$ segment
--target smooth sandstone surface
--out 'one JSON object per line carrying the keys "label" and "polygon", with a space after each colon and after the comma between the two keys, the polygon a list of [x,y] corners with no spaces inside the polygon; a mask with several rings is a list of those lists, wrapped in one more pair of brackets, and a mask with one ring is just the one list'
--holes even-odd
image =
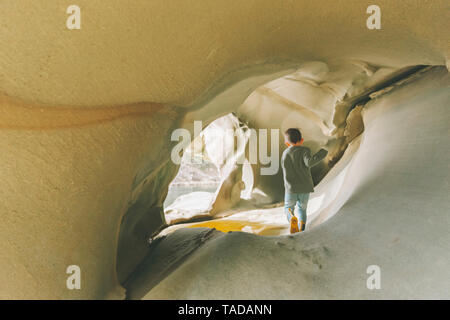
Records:
{"label": "smooth sandstone surface", "polygon": [[[259,127],[291,125],[280,115],[267,123],[268,104],[259,115],[251,112],[252,92],[268,82],[287,75],[307,83],[299,97],[283,83],[284,90],[268,86],[261,96],[277,98],[286,109],[302,109],[293,116],[313,120],[311,142],[319,145],[332,137],[334,104],[382,79],[399,68],[418,64],[445,65],[449,58],[448,35],[449,23],[442,11],[449,6],[446,1],[377,1],[382,10],[382,30],[368,30],[365,24],[367,3],[355,0],[210,2],[196,1],[168,1],[76,0],[82,11],[82,29],[70,31],[65,28],[66,4],[59,1],[5,0],[0,3],[0,168],[0,218],[0,298],[104,299],[126,297],[122,285],[148,254],[147,240],[165,225],[162,204],[170,182],[176,174],[177,167],[170,162],[171,134],[176,127],[192,128],[193,120],[208,122],[235,110]],[[340,187],[339,200],[317,217],[326,223],[300,236],[279,241],[296,249],[297,238],[308,252],[295,258],[299,272],[309,279],[301,289],[295,282],[287,283],[276,264],[289,264],[292,258],[273,241],[245,234],[234,234],[210,240],[146,297],[266,297],[283,298],[296,287],[299,297],[363,297],[377,293],[365,291],[366,263],[387,265],[385,284],[396,284],[379,297],[448,297],[448,289],[436,274],[448,279],[448,175],[448,152],[448,77],[444,67],[400,91],[373,101],[364,116],[364,140],[346,173],[349,180]],[[68,290],[66,268],[75,263],[82,271],[82,290]],[[275,201],[281,195],[272,178],[256,182]],[[252,272],[251,263],[261,263],[258,254],[268,258],[269,269]],[[323,267],[319,270],[302,257],[317,254]],[[224,273],[237,280],[214,285]],[[213,266],[209,248],[223,256]],[[174,281],[181,277],[191,283],[182,287]],[[279,284],[263,281],[280,277]],[[419,143],[424,151],[415,154]]]}
{"label": "smooth sandstone surface", "polygon": [[[425,77],[368,103],[364,111],[365,131],[359,148],[350,162],[338,194],[330,206],[335,215],[312,230],[292,236],[275,236],[259,237],[250,233],[235,232],[215,238],[199,247],[183,264],[155,286],[144,298],[149,299],[386,299],[449,298],[448,283],[450,258],[449,253],[450,233],[448,169],[449,117],[448,107],[450,78],[446,69],[440,68],[428,73]],[[368,277],[366,270],[369,265],[378,265],[381,270],[381,290],[369,290],[365,284]]]}
{"label": "smooth sandstone surface", "polygon": [[90,106],[115,104],[120,105],[143,101],[190,105],[220,82],[234,83],[233,71],[268,62],[323,60],[345,58],[367,61],[376,65],[403,66],[418,64],[445,64],[449,58],[448,37],[445,32],[450,24],[443,11],[448,5],[445,0],[413,0],[399,1],[381,0],[376,3],[382,10],[382,30],[378,32],[366,29],[368,3],[359,0],[283,1],[275,3],[271,0],[229,1],[144,1],[102,0],[98,1],[82,0],[75,1],[82,11],[82,30],[71,31],[66,28],[67,4],[60,1],[6,0],[0,4],[2,26],[0,36],[1,49],[0,53],[1,87],[3,92],[10,96],[55,106],[64,105]]}

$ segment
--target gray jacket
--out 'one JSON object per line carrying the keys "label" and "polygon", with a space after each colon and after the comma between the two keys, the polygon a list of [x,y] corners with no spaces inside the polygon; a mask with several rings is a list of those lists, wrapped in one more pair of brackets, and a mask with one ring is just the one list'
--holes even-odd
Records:
{"label": "gray jacket", "polygon": [[310,168],[319,163],[328,153],[328,151],[324,149],[319,150],[313,157],[309,148],[301,146],[291,146],[284,151],[281,158],[281,163],[283,171],[285,193],[310,193],[314,191],[314,187],[312,178]]}

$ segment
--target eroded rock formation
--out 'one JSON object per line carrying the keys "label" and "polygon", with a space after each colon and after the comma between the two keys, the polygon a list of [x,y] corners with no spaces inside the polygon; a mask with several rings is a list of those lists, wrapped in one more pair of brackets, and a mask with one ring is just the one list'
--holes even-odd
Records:
{"label": "eroded rock formation", "polygon": [[[66,6],[60,1],[5,0],[0,3],[0,192],[2,199],[0,206],[0,298],[124,298],[123,284],[132,280],[151,254],[147,241],[165,226],[162,204],[178,168],[170,160],[171,132],[178,127],[193,131],[193,122],[200,119],[205,125],[233,111],[252,128],[285,128],[300,122],[313,150],[326,143],[333,151],[321,172],[331,169],[325,177],[318,172],[321,181],[316,192],[322,192],[327,205],[318,212],[314,221],[326,221],[315,229],[294,237],[265,238],[242,233],[222,234],[207,241],[172,272],[151,285],[149,294],[142,290],[133,297],[162,298],[358,298],[448,297],[448,287],[441,279],[448,278],[449,255],[448,148],[448,72],[448,18],[442,13],[447,1],[376,1],[383,11],[382,30],[368,30],[365,24],[367,4],[357,0],[208,2],[138,1],[131,6],[120,0],[77,0],[83,19],[81,30],[66,30]],[[391,87],[384,95],[377,86],[405,68],[420,65],[442,66],[426,70],[410,82]],[[254,184],[271,202],[280,199],[279,176],[255,176]],[[370,263],[384,267],[383,290],[375,293],[365,287],[366,268]],[[82,290],[66,289],[66,267],[77,264],[82,270]],[[355,102],[362,103],[363,134],[353,139],[360,127]],[[279,270],[288,266],[297,270],[298,282]]]}

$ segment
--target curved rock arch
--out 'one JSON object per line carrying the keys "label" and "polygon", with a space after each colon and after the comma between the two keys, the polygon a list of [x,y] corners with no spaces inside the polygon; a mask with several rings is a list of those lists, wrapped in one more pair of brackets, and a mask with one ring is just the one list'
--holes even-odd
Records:
{"label": "curved rock arch", "polygon": [[[225,106],[236,109],[257,86],[291,72],[304,62],[338,58],[342,60],[361,60],[373,65],[397,68],[419,64],[444,65],[448,59],[447,35],[441,32],[449,22],[440,13],[446,1],[432,1],[425,8],[420,1],[395,2],[384,0],[377,1],[383,11],[383,28],[380,32],[366,30],[365,4],[358,1],[288,1],[274,5],[273,1],[217,2],[214,6],[199,2],[140,2],[131,8],[121,1],[77,1],[82,9],[83,22],[81,31],[69,31],[64,28],[65,6],[56,0],[43,4],[25,0],[1,2],[0,60],[1,80],[0,120],[1,150],[8,150],[0,156],[1,192],[4,196],[0,209],[2,217],[0,265],[2,270],[0,296],[4,298],[99,298],[124,296],[116,275],[115,263],[120,229],[125,230],[125,250],[135,250],[123,259],[131,262],[128,272],[146,255],[145,239],[163,224],[160,207],[174,168],[166,163],[170,152],[169,133],[176,127],[188,127],[192,120],[210,121],[227,111]],[[436,103],[435,118],[419,123],[430,139],[437,139],[445,126],[436,119],[448,116],[441,106],[447,97],[439,86],[447,88],[444,70],[433,71],[436,87],[423,83],[423,87],[439,94],[432,98],[428,92],[421,95]],[[72,264],[80,265],[83,275],[83,290],[67,290],[65,268]],[[173,291],[164,287],[194,261],[178,270],[151,295],[164,296]],[[438,222],[448,226],[446,217],[438,216],[431,229],[439,232]],[[329,293],[305,289],[311,297],[326,297]],[[440,193],[433,198],[442,201],[442,210],[448,213],[448,204]],[[438,250],[429,253],[429,257],[449,258],[447,254]],[[225,242],[249,236],[239,234],[220,238]],[[232,285],[223,295],[239,294]],[[445,164],[438,162],[438,167],[429,174],[433,177]],[[398,147],[405,141],[403,136],[391,144]],[[203,296],[197,289],[184,297]],[[337,290],[334,296],[345,297],[350,293]],[[362,223],[351,209],[355,224]],[[400,296],[393,290],[384,297]],[[412,286],[406,284],[407,293],[412,293]],[[337,285],[348,278],[335,279]],[[343,229],[336,225],[337,232],[345,233]],[[434,296],[428,290],[423,296]],[[433,130],[427,126],[438,123]],[[234,254],[223,250],[224,256]],[[415,239],[405,235],[405,241]],[[444,183],[440,192],[447,191]]]}

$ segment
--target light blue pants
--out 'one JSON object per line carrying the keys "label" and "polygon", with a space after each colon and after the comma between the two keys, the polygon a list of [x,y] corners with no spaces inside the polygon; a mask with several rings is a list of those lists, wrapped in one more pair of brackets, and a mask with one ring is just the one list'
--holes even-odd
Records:
{"label": "light blue pants", "polygon": [[[288,220],[290,222],[292,216],[289,209],[299,218],[299,230],[300,228],[300,221],[303,221],[306,225],[307,215],[307,205],[309,198],[309,193],[299,193],[295,194],[287,193],[285,195],[285,213]],[[296,212],[296,204],[298,209]]]}

